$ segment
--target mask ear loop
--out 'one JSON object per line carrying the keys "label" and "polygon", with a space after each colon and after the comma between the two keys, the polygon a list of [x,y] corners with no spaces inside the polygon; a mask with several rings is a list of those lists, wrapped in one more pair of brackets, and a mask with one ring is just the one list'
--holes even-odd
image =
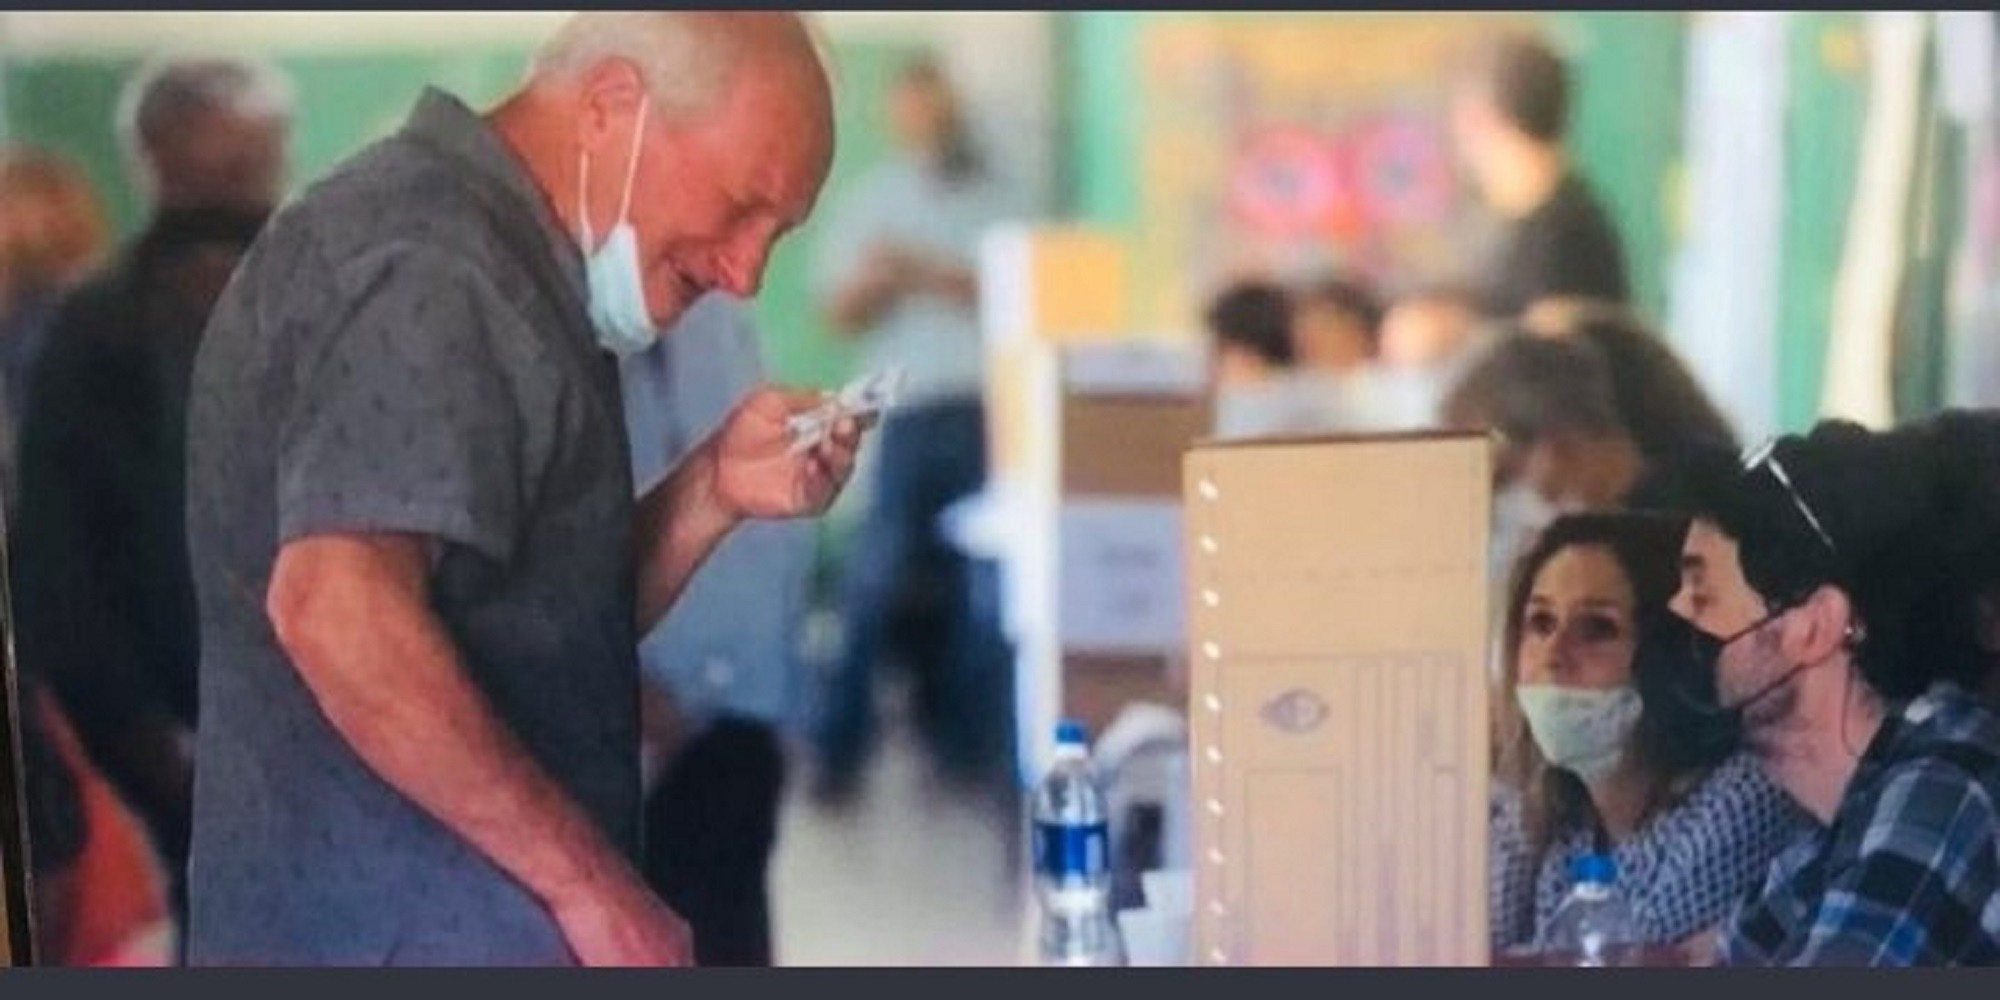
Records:
{"label": "mask ear loop", "polygon": [[595,251],[595,233],[590,221],[588,198],[589,153],[580,146],[579,151],[579,181],[577,203],[580,242],[584,253],[588,255]]}
{"label": "mask ear loop", "polygon": [[636,178],[636,170],[639,160],[649,103],[650,94],[642,95],[635,128],[618,218],[614,225],[629,221],[629,216]]}

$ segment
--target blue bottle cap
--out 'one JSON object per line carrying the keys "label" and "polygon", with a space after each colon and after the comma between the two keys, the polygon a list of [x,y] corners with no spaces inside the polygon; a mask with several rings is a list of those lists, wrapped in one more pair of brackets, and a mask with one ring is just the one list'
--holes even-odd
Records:
{"label": "blue bottle cap", "polygon": [[1611,855],[1594,853],[1580,856],[1572,861],[1569,871],[1574,882],[1581,883],[1614,884],[1617,877],[1617,864]]}
{"label": "blue bottle cap", "polygon": [[1063,745],[1084,746],[1088,744],[1085,726],[1079,721],[1072,719],[1064,719],[1059,722],[1056,729],[1056,742],[1059,746]]}

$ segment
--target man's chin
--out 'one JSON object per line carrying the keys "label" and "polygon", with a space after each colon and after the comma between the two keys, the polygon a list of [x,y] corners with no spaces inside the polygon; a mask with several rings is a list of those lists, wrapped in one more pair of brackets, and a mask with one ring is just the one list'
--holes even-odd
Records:
{"label": "man's chin", "polygon": [[663,337],[707,294],[699,289],[686,286],[680,286],[670,292],[665,302],[654,308],[649,309],[650,318]]}

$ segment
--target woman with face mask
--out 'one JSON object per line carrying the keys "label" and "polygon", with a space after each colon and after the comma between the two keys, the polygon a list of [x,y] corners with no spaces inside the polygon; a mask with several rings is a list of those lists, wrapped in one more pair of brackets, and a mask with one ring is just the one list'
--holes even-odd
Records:
{"label": "woman with face mask", "polygon": [[1691,668],[1689,635],[1666,606],[1677,585],[1682,519],[1645,514],[1590,514],[1557,519],[1520,560],[1508,596],[1496,729],[1498,757],[1492,820],[1490,922],[1495,953],[1533,948],[1571,887],[1570,862],[1584,853],[1609,853],[1617,863],[1619,890],[1630,903],[1646,945],[1696,948],[1760,880],[1772,858],[1800,831],[1800,818],[1789,801],[1736,746],[1736,732],[1700,711],[1712,679]]}

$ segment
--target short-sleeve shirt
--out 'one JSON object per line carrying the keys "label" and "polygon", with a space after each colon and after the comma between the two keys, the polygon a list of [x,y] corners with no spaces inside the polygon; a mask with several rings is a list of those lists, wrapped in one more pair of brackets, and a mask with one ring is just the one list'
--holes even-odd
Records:
{"label": "short-sleeve shirt", "polygon": [[[1652,818],[1639,832],[1612,847],[1620,890],[1625,894],[1646,944],[1674,944],[1720,926],[1746,900],[1775,856],[1807,833],[1807,820],[1749,754],[1737,754],[1714,769],[1681,801]],[[1518,793],[1496,784],[1491,838],[1491,934],[1496,950],[1534,946],[1574,886],[1568,870],[1575,859],[1593,850],[1593,831],[1583,827],[1561,830],[1538,857],[1526,842]]]}
{"label": "short-sleeve shirt", "polygon": [[201,621],[200,705],[190,884],[190,960],[205,964],[544,964],[570,960],[554,922],[525,888],[373,772],[330,724],[275,637],[264,603],[278,549],[291,540],[333,532],[407,533],[431,539],[430,601],[475,687],[524,748],[622,850],[636,857],[640,827],[632,492],[616,362],[594,344],[584,307],[581,257],[518,160],[489,127],[453,97],[426,91],[404,129],[346,162],[275,216],[218,303],[196,362],[190,414],[188,532]]}
{"label": "short-sleeve shirt", "polygon": [[1628,301],[1630,289],[1622,243],[1608,215],[1581,176],[1566,174],[1549,198],[1528,215],[1515,222],[1496,246],[1488,277],[1486,312],[1499,317],[1518,316],[1543,297],[1579,297],[1619,302]]}

